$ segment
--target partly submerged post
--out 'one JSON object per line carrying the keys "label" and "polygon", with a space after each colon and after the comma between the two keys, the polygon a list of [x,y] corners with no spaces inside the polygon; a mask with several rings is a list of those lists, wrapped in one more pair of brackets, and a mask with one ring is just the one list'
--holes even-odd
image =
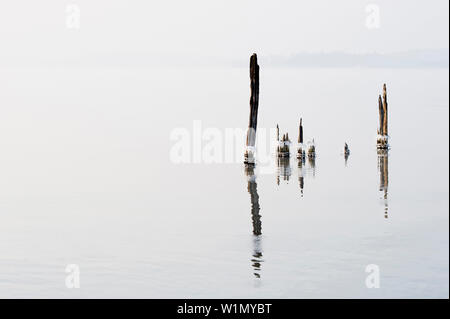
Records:
{"label": "partly submerged post", "polygon": [[277,157],[282,158],[289,157],[290,155],[290,145],[291,141],[289,139],[288,133],[285,134],[284,133],[281,139],[282,140],[278,140],[277,153]]}
{"label": "partly submerged post", "polygon": [[247,134],[245,156],[244,162],[247,164],[254,164],[255,162],[254,154],[255,154],[256,131],[257,127],[257,119],[259,99],[259,66],[257,62],[257,56],[255,52],[250,59],[250,86],[251,90],[250,105],[250,112],[248,129]]}
{"label": "partly submerged post", "polygon": [[314,138],[313,140],[309,142],[307,148],[307,152],[308,158],[315,158],[316,156],[316,151]]}
{"label": "partly submerged post", "polygon": [[303,159],[305,158],[305,154],[303,142],[303,133],[302,118],[300,118],[299,129],[298,143],[297,158],[299,159]]}
{"label": "partly submerged post", "polygon": [[389,149],[388,136],[388,109],[387,94],[386,83],[383,86],[383,96],[379,95],[378,101],[379,111],[379,125],[377,143],[377,149]]}

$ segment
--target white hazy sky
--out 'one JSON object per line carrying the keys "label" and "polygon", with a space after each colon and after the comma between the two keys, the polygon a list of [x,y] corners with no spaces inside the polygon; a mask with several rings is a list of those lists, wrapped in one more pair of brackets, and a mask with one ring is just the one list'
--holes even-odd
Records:
{"label": "white hazy sky", "polygon": [[[375,1],[353,0],[270,0],[188,0],[151,1],[147,0],[76,0],[72,1],[50,0],[2,0],[0,4],[0,35],[1,43],[0,58],[68,58],[92,55],[134,53],[182,55],[235,58],[249,55],[249,51],[266,55],[287,55],[300,52],[344,51],[349,52],[393,52],[420,49],[448,48],[449,26],[449,0],[379,0]],[[77,4],[81,11],[80,30],[66,29],[66,8],[67,4]],[[366,27],[366,8],[367,4],[378,4],[380,9],[380,28],[371,30]]]}

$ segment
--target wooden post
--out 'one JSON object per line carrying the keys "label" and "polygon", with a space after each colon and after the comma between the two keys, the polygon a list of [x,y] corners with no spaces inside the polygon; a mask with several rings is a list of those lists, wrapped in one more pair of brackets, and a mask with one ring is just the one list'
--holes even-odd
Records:
{"label": "wooden post", "polygon": [[298,142],[299,144],[303,144],[303,133],[302,118],[300,118],[299,129],[299,133]]}
{"label": "wooden post", "polygon": [[250,104],[250,112],[246,143],[245,160],[243,161],[247,164],[254,164],[255,162],[254,155],[256,138],[257,120],[259,100],[259,66],[257,62],[257,57],[256,53],[251,56],[250,61],[250,87],[251,91]]}
{"label": "wooden post", "polygon": [[302,118],[300,118],[299,128],[298,145],[297,155],[297,159],[304,159],[305,157],[305,152],[303,149],[303,138],[304,140],[303,133]]}
{"label": "wooden post", "polygon": [[384,123],[383,125],[384,119],[384,111],[382,102],[382,98],[380,94],[378,99],[379,111],[379,125],[378,134],[381,136],[385,135],[384,134],[383,129],[384,131]]}
{"label": "wooden post", "polygon": [[387,94],[386,83],[383,86],[383,94],[379,96],[378,100],[379,112],[379,123],[377,145],[377,149],[389,149],[388,138],[388,109]]}
{"label": "wooden post", "polygon": [[278,141],[277,152],[277,156],[280,158],[289,157],[290,155],[290,142],[289,138],[288,133],[284,133],[280,141]]}

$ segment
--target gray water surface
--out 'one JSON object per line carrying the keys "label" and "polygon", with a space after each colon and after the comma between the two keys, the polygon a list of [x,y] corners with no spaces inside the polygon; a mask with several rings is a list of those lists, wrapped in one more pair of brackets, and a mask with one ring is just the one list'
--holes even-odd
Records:
{"label": "gray water surface", "polygon": [[[176,127],[192,130],[194,120],[200,120],[204,128],[245,128],[248,120],[249,81],[247,69],[4,69],[0,75],[0,289],[0,297],[75,298],[81,297],[196,298],[433,298],[449,298],[449,147],[449,112],[448,69],[266,69],[261,65],[261,90],[258,127],[262,129],[274,128],[278,123],[295,141],[299,116],[303,118],[306,139],[315,139],[318,157],[301,165],[294,156],[269,173],[247,168],[241,163],[172,163],[169,154],[173,143],[169,136]],[[378,155],[375,145],[378,120],[377,99],[384,82],[388,85],[391,149],[387,154]],[[67,264],[80,266],[80,289],[68,289],[65,284]],[[366,267],[373,264],[380,268],[380,288],[366,288]],[[342,153],[345,141],[352,151],[347,161]]]}

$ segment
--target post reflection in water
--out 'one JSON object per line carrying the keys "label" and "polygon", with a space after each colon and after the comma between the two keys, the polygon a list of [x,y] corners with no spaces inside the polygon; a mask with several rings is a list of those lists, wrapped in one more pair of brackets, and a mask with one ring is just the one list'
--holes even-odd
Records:
{"label": "post reflection in water", "polygon": [[280,185],[280,179],[282,178],[284,181],[289,182],[289,179],[291,175],[290,159],[289,157],[286,157],[282,158],[277,158],[277,185]]}
{"label": "post reflection in water", "polygon": [[379,191],[383,193],[382,194],[384,202],[384,216],[387,220],[388,216],[388,187],[389,183],[388,162],[388,150],[384,149],[382,150],[378,150],[378,168],[380,175],[380,182]]}
{"label": "post reflection in water", "polygon": [[345,163],[346,168],[347,166],[349,155],[349,153],[345,153],[344,155]]}
{"label": "post reflection in water", "polygon": [[299,182],[301,197],[303,197],[304,185],[305,166],[306,164],[304,156],[303,158],[298,159],[298,170],[299,178],[298,176]]}
{"label": "post reflection in water", "polygon": [[254,165],[245,165],[245,175],[246,173],[248,183],[247,188],[250,195],[251,201],[251,212],[253,231],[253,252],[251,261],[254,272],[254,276],[257,278],[261,278],[261,264],[263,261],[262,247],[261,243],[262,227],[259,200],[259,196],[257,192],[257,188],[256,177],[254,170]]}
{"label": "post reflection in water", "polygon": [[309,171],[310,171],[313,177],[315,177],[316,171],[316,157],[314,156],[308,156]]}

